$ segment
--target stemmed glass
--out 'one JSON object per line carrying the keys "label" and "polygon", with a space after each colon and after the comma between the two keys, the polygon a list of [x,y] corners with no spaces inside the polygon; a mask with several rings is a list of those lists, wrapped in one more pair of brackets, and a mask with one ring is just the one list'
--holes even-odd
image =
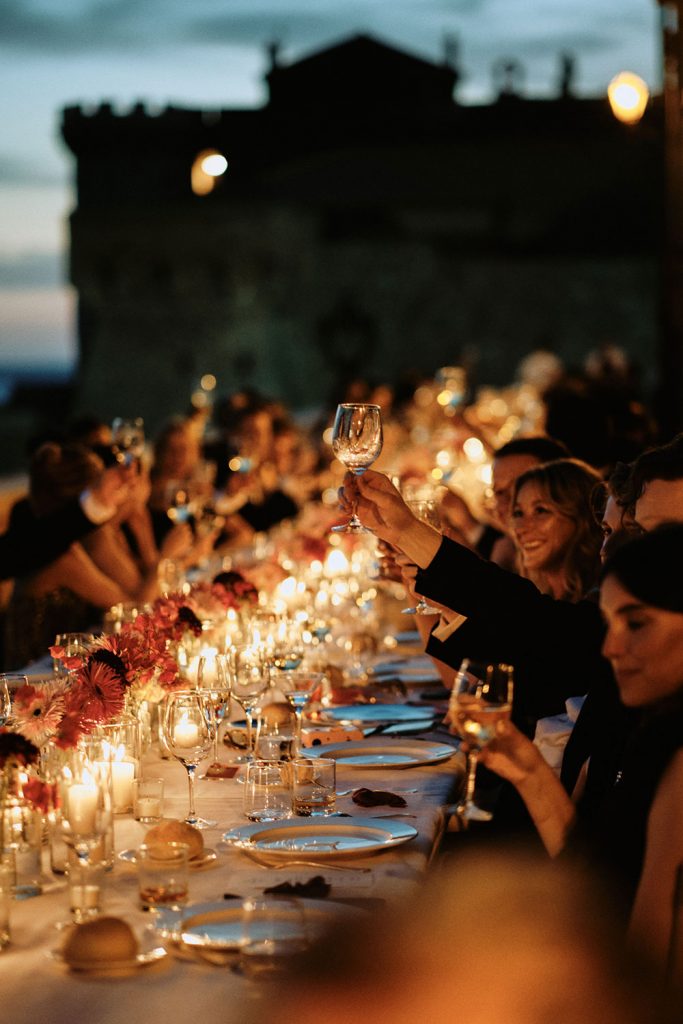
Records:
{"label": "stemmed glass", "polygon": [[[406,500],[407,505],[418,519],[440,530],[441,524],[437,503],[432,499]],[[441,610],[428,604],[424,597],[419,596],[417,604],[413,607],[402,609],[402,614],[423,615],[439,615]]]}
{"label": "stemmed glass", "polygon": [[[371,466],[381,453],[383,443],[381,410],[378,405],[360,403],[345,403],[338,405],[333,428],[332,447],[337,458],[355,475],[361,475]],[[354,510],[349,522],[332,528],[333,532],[371,532],[364,527]]]}
{"label": "stemmed glass", "polygon": [[270,686],[270,670],[265,654],[257,645],[233,645],[230,654],[232,676],[231,681],[232,696],[244,711],[247,724],[247,749],[244,759],[250,761],[254,756],[254,736],[253,713],[261,706],[263,695]]}
{"label": "stemmed glass", "polygon": [[124,465],[128,466],[143,456],[145,443],[144,422],[142,418],[127,419],[118,417],[112,421],[112,446],[119,462]]}
{"label": "stemmed glass", "polygon": [[230,706],[231,690],[229,675],[226,662],[228,656],[217,654],[212,662],[215,671],[211,672],[204,656],[199,658],[197,670],[197,687],[205,702],[205,708],[208,714],[213,737],[213,759],[203,777],[210,779],[224,778],[230,766],[219,759],[218,746],[220,727]]}
{"label": "stemmed glass", "polygon": [[213,740],[213,731],[206,716],[205,701],[198,690],[178,690],[170,693],[165,699],[165,707],[163,717],[163,730],[165,743],[170,753],[183,764],[187,771],[189,792],[189,808],[185,822],[200,829],[214,827],[216,823],[198,817],[195,810],[194,782],[197,766],[210,752]]}
{"label": "stemmed glass", "polygon": [[76,863],[69,868],[70,872],[78,871],[81,885],[85,888],[91,869],[95,867],[92,855],[104,840],[112,825],[112,794],[110,766],[103,764],[96,765],[78,754],[63,768],[59,781],[60,800],[59,831],[63,840],[76,854]]}
{"label": "stemmed glass", "polygon": [[473,800],[478,754],[496,735],[499,724],[510,718],[513,693],[513,668],[507,664],[482,662],[464,658],[456,677],[450,699],[448,717],[451,726],[468,745],[466,781],[462,797],[456,808],[456,814],[464,825],[471,821],[489,821],[493,815],[475,805]]}
{"label": "stemmed glass", "polygon": [[302,735],[303,713],[304,709],[323,680],[325,674],[318,672],[302,671],[283,672],[278,678],[276,685],[284,694],[289,704],[294,711],[296,719],[296,756],[300,755],[302,751]]}

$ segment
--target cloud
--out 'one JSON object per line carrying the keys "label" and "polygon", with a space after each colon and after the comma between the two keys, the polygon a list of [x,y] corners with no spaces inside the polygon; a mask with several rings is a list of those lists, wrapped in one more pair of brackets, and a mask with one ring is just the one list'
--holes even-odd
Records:
{"label": "cloud", "polygon": [[58,186],[64,184],[64,176],[51,169],[47,169],[28,160],[0,153],[0,185],[7,186]]}
{"label": "cloud", "polygon": [[0,290],[13,289],[18,291],[61,287],[64,283],[65,272],[62,255],[55,253],[41,253],[36,252],[22,254],[15,256],[0,256]]}
{"label": "cloud", "polygon": [[[143,40],[145,45],[154,45],[161,34],[152,32],[140,34],[139,14],[147,9],[136,0],[106,0],[78,6],[62,2],[61,8],[48,11],[37,7],[29,0],[0,0],[0,46],[6,49],[54,55],[136,49]],[[154,0],[146,0],[150,5]]]}

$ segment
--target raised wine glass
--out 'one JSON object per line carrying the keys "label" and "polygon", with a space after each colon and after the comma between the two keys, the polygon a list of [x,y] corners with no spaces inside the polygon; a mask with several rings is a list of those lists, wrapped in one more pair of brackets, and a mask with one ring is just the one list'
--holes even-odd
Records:
{"label": "raised wine glass", "polygon": [[213,731],[206,716],[205,699],[198,690],[178,690],[170,693],[165,699],[163,718],[164,741],[169,752],[184,765],[187,772],[189,793],[189,808],[185,822],[200,829],[214,827],[217,821],[211,821],[198,817],[195,810],[194,782],[197,766],[211,751],[213,740]]}
{"label": "raised wine glass", "polygon": [[513,693],[513,670],[511,666],[501,663],[488,663],[471,659],[464,659],[456,676],[450,699],[448,717],[451,726],[468,745],[466,781],[461,799],[455,812],[465,828],[470,821],[486,821],[491,819],[492,815],[474,803],[475,778],[479,751],[495,738],[499,724],[510,718]]}
{"label": "raised wine glass", "polygon": [[[406,503],[417,518],[439,530],[441,529],[441,521],[437,502],[432,499],[406,499]],[[402,614],[425,615],[439,615],[441,610],[428,604],[424,597],[419,596],[417,604],[413,607],[402,609]]]}
{"label": "raised wine glass", "polygon": [[117,417],[112,421],[112,445],[118,461],[122,464],[128,466],[142,457],[145,444],[144,421],[139,417],[132,419]]}
{"label": "raised wine glass", "polygon": [[[359,403],[345,403],[338,405],[333,428],[332,447],[337,458],[355,475],[361,475],[371,466],[381,453],[383,443],[381,410],[378,405]],[[333,532],[371,532],[364,527],[354,510],[348,523],[332,527]]]}

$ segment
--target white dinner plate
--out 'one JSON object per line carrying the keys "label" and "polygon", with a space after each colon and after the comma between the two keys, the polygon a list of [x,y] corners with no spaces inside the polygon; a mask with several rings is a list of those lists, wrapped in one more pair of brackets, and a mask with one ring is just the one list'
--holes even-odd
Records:
{"label": "white dinner plate", "polygon": [[293,819],[239,826],[223,834],[223,840],[230,845],[275,859],[299,858],[303,856],[317,860],[364,855],[383,851],[408,841],[418,834],[414,826],[383,818],[381,822],[361,817],[338,818],[331,816],[313,821],[299,821]]}
{"label": "white dinner plate", "polygon": [[[173,924],[180,945],[195,950],[236,951],[242,943],[242,907],[239,898],[228,902],[220,901],[192,904],[183,909],[181,922]],[[345,918],[361,918],[369,912],[360,908],[325,900],[299,899],[296,903],[303,908],[307,932],[310,938],[317,938],[337,920]],[[287,915],[287,909],[283,904],[283,915]]]}
{"label": "white dinner plate", "polygon": [[451,745],[420,740],[394,740],[380,738],[358,741],[348,741],[344,743],[324,745],[315,748],[315,756],[334,758],[341,767],[382,769],[387,768],[398,768],[402,769],[433,764],[447,760],[456,753],[456,748]]}
{"label": "white dinner plate", "polygon": [[393,704],[376,703],[368,704],[339,705],[325,708],[319,719],[320,722],[347,723],[358,723],[370,725],[377,725],[385,723],[394,723],[413,722],[417,728],[421,723],[427,726],[434,720],[435,714],[433,710],[425,707],[417,707],[401,704]]}
{"label": "white dinner plate", "polygon": [[[202,856],[190,859],[188,863],[191,870],[200,870],[208,866],[217,860],[217,852],[213,849],[206,848]],[[120,851],[118,855],[119,859],[132,865],[137,864],[137,851],[133,848]]]}

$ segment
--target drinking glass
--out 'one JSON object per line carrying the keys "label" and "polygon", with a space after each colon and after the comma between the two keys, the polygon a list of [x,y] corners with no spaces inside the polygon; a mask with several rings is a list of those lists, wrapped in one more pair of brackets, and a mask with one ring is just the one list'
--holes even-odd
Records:
{"label": "drinking glass", "polygon": [[118,417],[112,421],[112,446],[119,462],[123,465],[128,466],[143,456],[145,443],[144,422],[140,417],[129,419]]}
{"label": "drinking glass", "polygon": [[296,742],[295,746],[297,757],[302,753],[302,736],[303,714],[304,709],[318,688],[322,686],[324,674],[319,672],[311,672],[303,670],[280,673],[276,681],[276,685],[284,694],[296,717]]}
{"label": "drinking glass", "polygon": [[303,904],[297,899],[277,897],[251,897],[242,903],[242,930],[239,966],[242,973],[247,977],[256,978],[273,976],[286,969],[289,957],[305,951],[310,943]]}
{"label": "drinking glass", "polygon": [[213,759],[202,778],[217,779],[228,777],[224,770],[231,767],[219,759],[218,748],[220,727],[230,706],[231,696],[230,674],[228,668],[226,655],[215,654],[209,666],[204,656],[199,658],[197,669],[197,686],[204,700],[213,736]]}
{"label": "drinking glass", "polygon": [[251,821],[262,822],[279,820],[290,816],[292,811],[292,795],[291,774],[289,764],[283,761],[255,760],[247,764],[243,796],[244,815]]}
{"label": "drinking glass", "polygon": [[57,634],[54,645],[63,649],[61,659],[53,658],[53,673],[58,676],[67,676],[71,668],[70,659],[75,658],[83,660],[87,658],[95,641],[95,634],[83,632]]}
{"label": "drinking glass", "polygon": [[302,816],[328,816],[334,814],[336,805],[336,761],[331,758],[322,758],[311,757],[294,759],[291,763],[293,791],[292,807],[295,815]]}
{"label": "drinking glass", "polygon": [[213,732],[207,719],[204,699],[197,690],[179,690],[169,693],[164,702],[163,725],[164,740],[169,752],[184,765],[187,773],[189,794],[189,809],[185,821],[189,824],[201,829],[215,826],[216,822],[198,817],[195,810],[194,782],[197,766],[210,752],[213,740]]}
{"label": "drinking glass", "polygon": [[180,907],[187,903],[189,891],[189,847],[186,843],[170,842],[171,843],[143,844],[136,850],[136,860],[140,901],[143,909],[169,908]]}
{"label": "drinking glass", "polygon": [[253,713],[261,706],[263,696],[270,686],[270,670],[263,650],[258,645],[234,645],[230,650],[231,672],[231,690],[233,698],[242,708],[245,714],[247,725],[247,750],[244,760],[251,761],[254,755],[254,732]]}
{"label": "drinking glass", "polygon": [[[381,408],[377,405],[358,403],[344,403],[338,405],[334,422],[332,446],[336,456],[354,475],[360,475],[371,466],[381,453],[383,440],[381,416]],[[370,532],[363,525],[354,510],[348,523],[333,527],[333,532]]]}
{"label": "drinking glass", "polygon": [[495,737],[498,725],[510,718],[513,693],[513,670],[511,666],[501,663],[488,663],[465,658],[456,676],[449,704],[449,720],[459,735],[468,745],[466,780],[463,795],[456,809],[456,813],[462,822],[491,820],[492,815],[474,804],[474,792],[478,753]]}
{"label": "drinking glass", "polygon": [[270,652],[269,659],[274,668],[281,672],[286,673],[298,669],[303,659],[304,651],[303,629],[301,623],[293,619],[281,618],[275,626],[270,641]]}
{"label": "drinking glass", "polygon": [[[441,522],[437,502],[432,499],[412,499],[405,502],[418,519],[429,524],[439,530],[441,529]],[[403,614],[422,615],[439,615],[441,610],[428,604],[424,597],[420,596],[416,605],[402,610]]]}

